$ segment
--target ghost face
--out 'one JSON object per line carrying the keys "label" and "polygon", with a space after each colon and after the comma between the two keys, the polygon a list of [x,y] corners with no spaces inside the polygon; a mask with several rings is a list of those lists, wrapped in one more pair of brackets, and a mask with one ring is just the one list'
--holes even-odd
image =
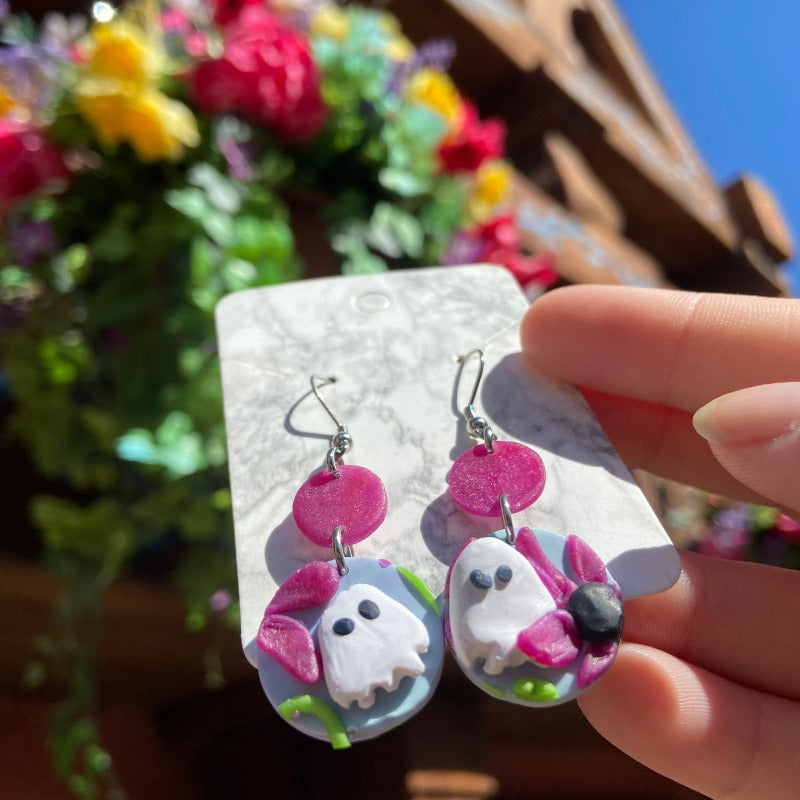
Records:
{"label": "ghost face", "polygon": [[429,645],[429,635],[423,623],[400,603],[369,584],[356,584],[337,594],[322,614],[317,630],[326,684],[332,700],[347,709],[355,700],[362,709],[373,706],[377,687],[392,693],[405,676],[417,677],[424,672],[424,665],[418,654],[427,652]]}
{"label": "ghost face", "polygon": [[555,602],[528,561],[512,547],[497,538],[485,537],[472,542],[461,552],[452,568],[449,586],[449,616],[453,645],[457,658],[464,664],[472,665],[479,659],[483,659],[483,671],[490,675],[499,675],[506,668],[519,666],[529,659],[516,647],[519,633],[545,614],[556,609]]}

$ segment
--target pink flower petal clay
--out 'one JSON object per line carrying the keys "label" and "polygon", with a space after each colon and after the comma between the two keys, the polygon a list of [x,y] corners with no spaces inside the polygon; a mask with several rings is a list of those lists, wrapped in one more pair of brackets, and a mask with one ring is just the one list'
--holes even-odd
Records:
{"label": "pink flower petal clay", "polygon": [[324,470],[315,473],[301,485],[294,498],[292,511],[294,519],[302,533],[312,542],[323,547],[330,547],[334,527],[342,526],[342,542],[344,546],[351,546],[364,540],[378,528],[385,518],[387,509],[387,498],[383,483],[375,473],[363,467],[351,465],[339,465],[339,478]]}
{"label": "pink flower petal clay", "polygon": [[517,512],[531,505],[542,493],[545,483],[545,470],[541,457],[531,449],[519,443],[507,441],[496,441],[490,454],[482,444],[461,454],[455,461],[447,478],[451,494],[456,504],[465,511],[482,517],[500,517],[499,494],[505,494],[508,499],[511,512]]}

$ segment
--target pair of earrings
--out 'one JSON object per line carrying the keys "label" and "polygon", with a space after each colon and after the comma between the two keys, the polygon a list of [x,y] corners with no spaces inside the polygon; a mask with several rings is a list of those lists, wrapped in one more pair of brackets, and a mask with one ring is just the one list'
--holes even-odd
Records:
{"label": "pair of earrings", "polygon": [[386,517],[387,495],[380,477],[363,467],[341,464],[341,458],[352,448],[352,437],[323,400],[318,388],[336,379],[311,377],[311,389],[337,427],[321,469],[304,482],[294,497],[293,516],[301,532],[316,545],[332,548],[333,559],[308,563],[287,578],[267,606],[256,639],[260,653],[259,672],[265,693],[278,712],[296,728],[339,749],[390,730],[417,712],[431,697],[441,673],[445,640],[460,667],[475,684],[494,697],[529,706],[547,706],[573,699],[611,666],[621,637],[623,616],[620,590],[600,558],[582,539],[529,528],[515,529],[512,515],[532,505],[545,488],[545,470],[540,456],[523,444],[498,440],[487,420],[476,412],[474,404],[484,367],[484,354],[478,349],[458,359],[462,365],[476,355],[479,360],[477,377],[464,413],[468,434],[481,443],[458,456],[447,477],[452,499],[462,509],[477,516],[501,518],[502,530],[464,543],[449,567],[441,604],[415,574],[386,560],[356,557],[352,548],[373,533]]}

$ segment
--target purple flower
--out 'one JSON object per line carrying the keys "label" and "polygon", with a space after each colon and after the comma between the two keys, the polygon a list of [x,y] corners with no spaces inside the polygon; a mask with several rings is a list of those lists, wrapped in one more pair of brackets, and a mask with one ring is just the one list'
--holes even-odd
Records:
{"label": "purple flower", "polygon": [[66,15],[56,12],[48,12],[42,21],[40,41],[43,48],[56,57],[63,60],[69,58],[70,51],[85,32],[87,27],[87,21],[85,17],[79,14]]}
{"label": "purple flower", "polygon": [[254,176],[255,153],[252,143],[237,141],[233,136],[224,136],[219,139],[219,148],[228,165],[228,172],[231,177],[242,182],[250,182]]}
{"label": "purple flower", "polygon": [[442,260],[442,265],[457,265],[473,263],[481,261],[485,255],[485,244],[481,241],[479,237],[472,236],[462,231],[458,231],[453,237],[450,243],[449,247]]}
{"label": "purple flower", "polygon": [[429,40],[420,45],[412,58],[407,61],[397,64],[393,75],[389,82],[388,89],[391,93],[399,94],[403,91],[405,84],[412,73],[424,67],[432,67],[447,72],[457,50],[452,39],[446,38]]}
{"label": "purple flower", "polygon": [[43,115],[53,100],[54,88],[57,84],[57,60],[53,52],[41,46],[27,42],[20,43],[0,48],[0,84],[9,87],[10,93],[17,104],[28,111],[31,117],[35,120]]}
{"label": "purple flower", "polygon": [[9,243],[14,259],[19,266],[30,267],[40,257],[52,253],[56,247],[56,238],[52,227],[48,221],[21,220],[12,228],[9,239]]}
{"label": "purple flower", "polygon": [[713,525],[718,528],[734,530],[747,528],[750,519],[750,515],[744,507],[731,507],[720,511],[715,514],[713,520]]}
{"label": "purple flower", "polygon": [[231,605],[232,599],[231,594],[225,590],[219,590],[214,592],[209,599],[209,608],[215,612],[220,612],[225,610]]}
{"label": "purple flower", "polygon": [[705,555],[736,560],[746,560],[750,539],[749,532],[745,528],[723,527],[713,523],[707,532],[707,537],[698,545],[698,552]]}

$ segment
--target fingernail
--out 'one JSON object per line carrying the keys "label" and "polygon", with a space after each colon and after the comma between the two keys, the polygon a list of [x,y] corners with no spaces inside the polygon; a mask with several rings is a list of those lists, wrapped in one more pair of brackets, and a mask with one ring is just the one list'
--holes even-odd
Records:
{"label": "fingernail", "polygon": [[735,391],[717,398],[702,407],[694,414],[693,422],[696,432],[713,444],[739,444],[763,442],[776,439],[787,433],[800,431],[800,382],[768,384]]}

